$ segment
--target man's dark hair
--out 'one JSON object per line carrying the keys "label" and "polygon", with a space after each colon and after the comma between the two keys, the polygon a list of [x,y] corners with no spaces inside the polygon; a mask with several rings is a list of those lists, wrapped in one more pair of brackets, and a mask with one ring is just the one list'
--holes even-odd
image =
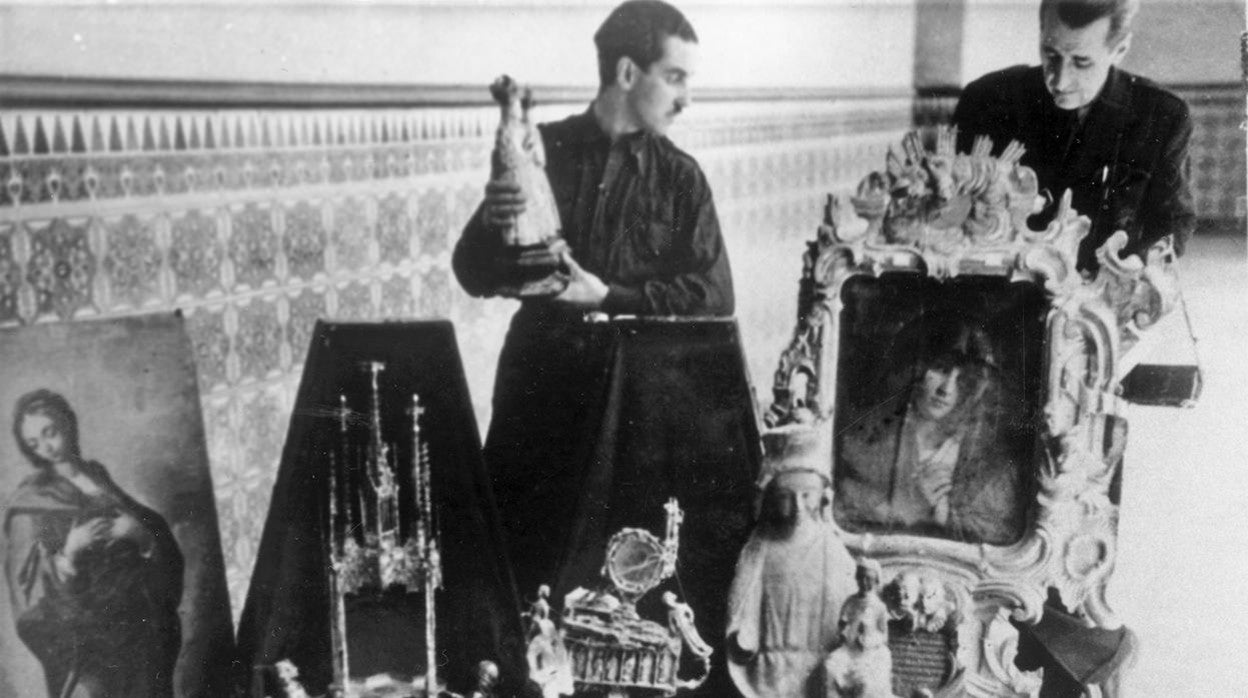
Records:
{"label": "man's dark hair", "polygon": [[693,27],[679,10],[662,0],[628,0],[613,10],[594,35],[594,41],[597,46],[600,84],[606,86],[614,83],[616,67],[620,58],[627,56],[644,71],[663,57],[663,41],[670,36],[675,36],[685,41],[697,43],[698,39]]}
{"label": "man's dark hair", "polygon": [[1139,0],[1041,0],[1040,17],[1042,23],[1048,9],[1054,9],[1059,20],[1068,27],[1079,29],[1108,16],[1110,22],[1107,37],[1108,44],[1112,46],[1118,43],[1129,31],[1132,21],[1139,7]]}

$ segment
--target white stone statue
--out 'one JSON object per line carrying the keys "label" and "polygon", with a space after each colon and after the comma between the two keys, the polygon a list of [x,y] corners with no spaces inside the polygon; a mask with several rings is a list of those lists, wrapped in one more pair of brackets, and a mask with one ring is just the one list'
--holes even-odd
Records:
{"label": "white stone statue", "polygon": [[763,436],[768,456],[758,525],[741,552],[729,598],[728,667],[734,682],[745,698],[796,698],[822,695],[819,666],[837,642],[836,619],[841,606],[853,592],[853,559],[843,544],[831,519],[832,492],[825,462],[821,469],[815,457],[819,433],[805,426],[779,428]]}
{"label": "white stone statue", "polygon": [[530,612],[526,614],[529,624],[528,634],[529,638],[526,657],[529,668],[529,677],[540,686],[544,698],[557,698],[563,695],[571,695],[574,690],[571,663],[559,629],[550,618],[549,586],[541,584],[537,599],[531,606]]}
{"label": "white stone statue", "polygon": [[892,662],[888,642],[889,611],[877,592],[880,583],[881,569],[878,562],[864,558],[859,561],[855,575],[859,591],[846,601],[839,616],[839,627],[842,644],[828,656],[824,663],[826,698],[893,698],[891,683]]}

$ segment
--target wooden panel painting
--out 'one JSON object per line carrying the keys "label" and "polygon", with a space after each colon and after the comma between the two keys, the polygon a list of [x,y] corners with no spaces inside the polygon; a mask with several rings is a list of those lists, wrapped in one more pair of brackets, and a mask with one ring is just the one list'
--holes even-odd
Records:
{"label": "wooden panel painting", "polygon": [[0,412],[8,429],[0,438],[0,494],[4,499],[0,556],[4,561],[4,598],[0,600],[0,696],[102,698],[106,696],[194,697],[224,695],[232,649],[232,629],[192,352],[179,315],[163,314],[102,321],[40,325],[0,332]]}
{"label": "wooden panel painting", "polygon": [[977,543],[1010,544],[1022,538],[1034,489],[1032,483],[1043,375],[1044,326],[1049,303],[1038,285],[990,277],[960,277],[944,281],[907,274],[891,274],[878,278],[862,276],[849,279],[843,287],[836,418],[836,512],[838,523],[852,531],[916,533]]}

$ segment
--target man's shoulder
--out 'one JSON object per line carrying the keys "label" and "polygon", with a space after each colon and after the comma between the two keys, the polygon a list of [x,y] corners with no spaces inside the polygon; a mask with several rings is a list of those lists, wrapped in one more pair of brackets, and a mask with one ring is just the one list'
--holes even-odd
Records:
{"label": "man's shoulder", "polygon": [[583,140],[582,136],[586,128],[587,117],[585,113],[571,114],[561,120],[539,123],[537,127],[545,142],[565,142],[572,139]]}
{"label": "man's shoulder", "polygon": [[670,168],[678,175],[704,178],[704,174],[696,158],[675,144],[666,136],[655,135],[649,139],[655,153],[666,166]]}
{"label": "man's shoulder", "polygon": [[1016,65],[984,74],[971,82],[964,88],[963,95],[1000,95],[1004,93],[1027,89],[1038,83],[1043,88],[1043,80],[1040,66]]}
{"label": "man's shoulder", "polygon": [[1176,116],[1183,115],[1185,118],[1189,111],[1186,101],[1175,93],[1150,79],[1127,71],[1121,71],[1122,78],[1129,87],[1134,105],[1142,107],[1151,107],[1163,113]]}

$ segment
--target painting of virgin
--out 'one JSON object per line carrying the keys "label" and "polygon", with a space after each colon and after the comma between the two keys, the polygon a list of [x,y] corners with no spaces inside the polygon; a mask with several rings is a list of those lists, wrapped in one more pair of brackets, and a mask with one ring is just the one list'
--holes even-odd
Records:
{"label": "painting of virgin", "polygon": [[4,498],[1,544],[6,598],[0,601],[0,695],[87,698],[164,698],[220,695],[231,657],[231,626],[193,364],[179,316],[164,315],[111,321],[39,326],[3,332],[0,342],[0,401],[11,429],[0,445],[0,483]]}
{"label": "painting of virgin", "polygon": [[1026,524],[1040,395],[1044,310],[1041,293],[1035,286],[996,279],[958,279],[945,282],[901,276],[847,285],[836,430],[836,520],[851,530],[915,533],[978,543],[1008,544],[1020,539]]}

